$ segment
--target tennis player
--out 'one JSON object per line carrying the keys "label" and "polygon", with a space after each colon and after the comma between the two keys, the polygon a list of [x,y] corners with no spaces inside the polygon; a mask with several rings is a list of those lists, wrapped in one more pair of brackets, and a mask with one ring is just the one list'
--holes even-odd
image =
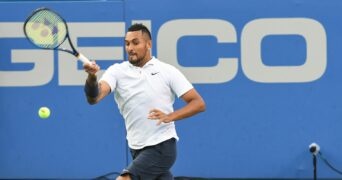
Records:
{"label": "tennis player", "polygon": [[[194,115],[205,110],[205,102],[193,86],[179,70],[172,66],[159,60],[151,55],[151,50],[152,44],[150,31],[143,24],[135,24],[128,28],[125,38],[125,48],[128,55],[128,61],[114,64],[107,69],[98,82],[96,74],[101,68],[93,60],[91,64],[85,64],[84,68],[88,75],[85,85],[85,92],[87,97],[87,101],[91,104],[96,104],[113,91],[120,112],[125,120],[125,125],[127,132],[127,138],[133,161],[122,171],[121,175],[117,177],[117,180],[135,179],[148,180],[160,179],[161,180],[172,180],[173,176],[170,170],[176,159],[176,142],[178,138],[176,131],[174,122]],[[176,97],[180,98],[185,101],[185,105],[177,110],[172,109]]]}

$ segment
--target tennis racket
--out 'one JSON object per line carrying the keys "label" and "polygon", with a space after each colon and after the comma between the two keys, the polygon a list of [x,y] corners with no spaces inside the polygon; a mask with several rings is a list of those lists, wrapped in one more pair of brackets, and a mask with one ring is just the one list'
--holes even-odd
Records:
{"label": "tennis racket", "polygon": [[[60,50],[71,54],[75,56],[84,63],[90,63],[89,59],[82,54],[77,51],[73,45],[70,38],[66,21],[59,15],[55,12],[50,9],[46,8],[39,8],[32,13],[26,20],[24,24],[24,32],[26,37],[36,46],[43,49]],[[71,49],[67,49],[60,47],[62,43],[64,43],[67,38]]]}

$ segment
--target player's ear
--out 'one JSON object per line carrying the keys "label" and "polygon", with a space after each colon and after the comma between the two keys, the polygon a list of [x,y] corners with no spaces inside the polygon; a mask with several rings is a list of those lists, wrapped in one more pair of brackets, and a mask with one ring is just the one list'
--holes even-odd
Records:
{"label": "player's ear", "polygon": [[152,41],[150,39],[147,43],[147,46],[149,50],[152,48]]}

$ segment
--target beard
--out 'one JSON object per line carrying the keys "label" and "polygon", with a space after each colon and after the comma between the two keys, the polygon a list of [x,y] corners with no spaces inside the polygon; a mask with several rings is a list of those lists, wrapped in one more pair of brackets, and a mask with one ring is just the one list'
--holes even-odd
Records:
{"label": "beard", "polygon": [[144,61],[146,53],[145,55],[144,53],[144,56],[139,56],[138,54],[132,53],[133,54],[128,54],[128,60],[132,65],[137,66],[141,66]]}
{"label": "beard", "polygon": [[135,55],[129,55],[129,58],[128,59],[131,64],[137,66],[143,61],[143,58],[141,58]]}

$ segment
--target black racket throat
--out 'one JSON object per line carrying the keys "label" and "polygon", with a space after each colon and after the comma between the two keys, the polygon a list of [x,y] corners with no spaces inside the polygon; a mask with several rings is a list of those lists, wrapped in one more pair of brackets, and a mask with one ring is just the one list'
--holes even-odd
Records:
{"label": "black racket throat", "polygon": [[57,49],[71,54],[77,57],[79,56],[79,53],[74,46],[69,35],[70,34],[67,34],[66,39],[68,40],[71,50],[63,48],[59,48]]}

